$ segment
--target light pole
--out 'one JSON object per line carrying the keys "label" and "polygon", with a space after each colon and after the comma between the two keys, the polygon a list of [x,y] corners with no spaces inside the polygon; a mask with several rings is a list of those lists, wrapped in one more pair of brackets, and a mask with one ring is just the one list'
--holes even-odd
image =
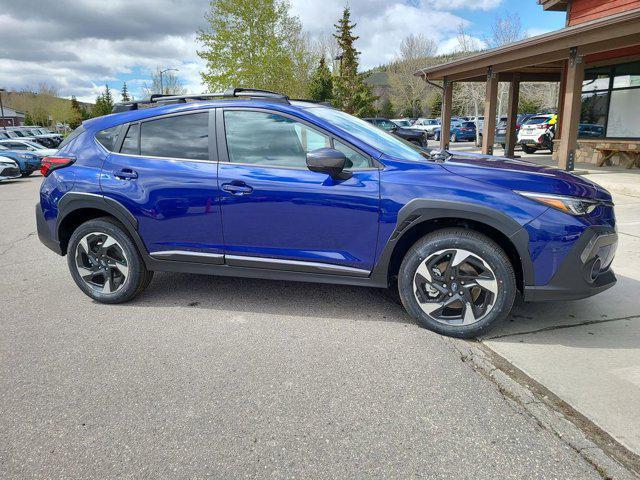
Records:
{"label": "light pole", "polygon": [[6,89],[0,89],[0,112],[2,120],[2,125],[4,130],[6,130],[6,128],[4,112],[2,100],[2,92],[6,91],[4,90]]}
{"label": "light pole", "polygon": [[179,71],[178,69],[172,68],[169,68],[159,71],[159,77],[161,94],[164,94],[163,83],[162,77],[163,73],[165,73],[169,71]]}

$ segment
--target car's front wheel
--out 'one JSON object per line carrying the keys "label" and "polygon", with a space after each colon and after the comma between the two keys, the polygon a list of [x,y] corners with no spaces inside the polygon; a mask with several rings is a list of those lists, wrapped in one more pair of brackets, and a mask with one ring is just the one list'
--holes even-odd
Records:
{"label": "car's front wheel", "polygon": [[67,252],[68,265],[72,276],[77,285],[86,295],[99,302],[112,304],[125,302],[133,298],[144,290],[152,279],[153,272],[146,269],[144,262],[134,243],[124,228],[116,221],[108,217],[104,217],[85,222],[74,231],[69,242]]}
{"label": "car's front wheel", "polygon": [[436,231],[422,238],[408,251],[401,265],[398,278],[398,287],[401,300],[405,308],[422,326],[442,334],[462,338],[473,338],[485,333],[498,322],[506,318],[514,303],[516,292],[516,283],[514,271],[509,259],[503,250],[489,238],[477,232],[463,229],[452,228]]}

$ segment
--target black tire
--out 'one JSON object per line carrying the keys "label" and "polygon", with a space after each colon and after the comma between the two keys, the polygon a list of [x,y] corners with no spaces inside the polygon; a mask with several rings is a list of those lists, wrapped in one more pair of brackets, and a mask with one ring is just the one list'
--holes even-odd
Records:
{"label": "black tire", "polygon": [[[398,289],[403,306],[423,327],[444,335],[460,338],[474,338],[486,333],[494,326],[505,319],[511,311],[517,291],[516,280],[513,267],[507,255],[494,241],[475,231],[458,228],[447,228],[427,235],[415,243],[407,253],[402,262],[398,276]],[[465,325],[457,325],[436,320],[423,311],[417,298],[418,292],[414,280],[418,268],[431,257],[449,249],[457,249],[469,252],[486,263],[492,271],[496,282],[495,286],[496,292],[491,301],[487,300],[490,305],[484,314],[478,321]],[[474,287],[451,287],[469,289]]]}
{"label": "black tire", "polygon": [[[122,303],[131,300],[143,291],[153,278],[153,271],[147,270],[143,260],[134,242],[130,237],[125,228],[116,220],[110,217],[103,217],[91,220],[80,225],[72,234],[68,244],[67,255],[68,264],[72,277],[79,288],[89,297],[101,303],[112,304]],[[104,234],[113,238],[124,253],[128,271],[126,277],[120,286],[111,293],[99,292],[84,280],[78,270],[76,254],[79,242],[89,234]]]}
{"label": "black tire", "polygon": [[522,147],[524,152],[528,154],[532,154],[536,152],[537,150],[537,148],[528,146],[529,145],[523,145]]}
{"label": "black tire", "polygon": [[434,135],[434,139],[435,141],[439,141],[440,139],[440,135],[439,133],[435,133]]}
{"label": "black tire", "polygon": [[30,172],[25,172],[20,175],[24,178],[31,176],[29,175],[32,175],[33,171],[28,171]]}
{"label": "black tire", "polygon": [[506,150],[506,144],[502,143],[504,144],[501,144],[501,148],[504,150]]}

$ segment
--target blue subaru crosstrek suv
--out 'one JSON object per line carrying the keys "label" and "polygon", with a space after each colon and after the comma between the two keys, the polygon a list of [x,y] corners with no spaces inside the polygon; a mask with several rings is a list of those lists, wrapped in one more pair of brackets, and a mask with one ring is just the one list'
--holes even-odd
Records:
{"label": "blue subaru crosstrek suv", "polygon": [[225,93],[194,96],[153,96],[149,101],[116,106],[117,113],[86,121],[63,142],[57,155],[43,159],[44,178],[36,211],[38,234],[44,245],[67,258],[72,278],[83,292],[100,303],[118,303],[132,299],[148,285],[155,270],[393,288],[397,288],[405,309],[425,327],[450,336],[471,337],[481,334],[507,316],[519,291],[525,301],[568,300],[591,296],[614,285],[616,279],[610,267],[618,241],[611,195],[599,186],[571,173],[525,162],[487,156],[426,151],[389,134],[364,121],[331,107],[258,90],[236,89]]}

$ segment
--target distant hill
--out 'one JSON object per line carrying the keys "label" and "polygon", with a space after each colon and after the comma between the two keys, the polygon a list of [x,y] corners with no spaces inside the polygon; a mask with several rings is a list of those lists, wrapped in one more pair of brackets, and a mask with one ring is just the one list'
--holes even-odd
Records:
{"label": "distant hill", "polygon": [[[29,123],[47,126],[55,125],[57,123],[74,124],[79,122],[79,115],[72,107],[72,100],[59,97],[51,93],[17,92],[2,92],[3,104],[13,109],[26,114]],[[88,115],[93,107],[93,104],[85,102],[78,102],[81,109]]]}

